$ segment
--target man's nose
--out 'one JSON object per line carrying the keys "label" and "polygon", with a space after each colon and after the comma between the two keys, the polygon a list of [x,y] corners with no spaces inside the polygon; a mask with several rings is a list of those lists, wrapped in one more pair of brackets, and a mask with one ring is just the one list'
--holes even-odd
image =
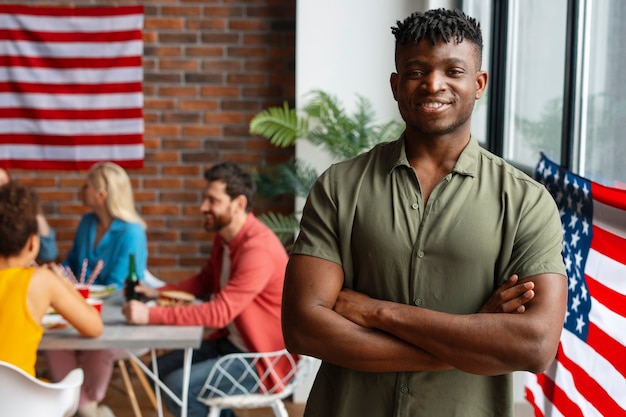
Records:
{"label": "man's nose", "polygon": [[447,86],[444,74],[437,71],[432,71],[425,76],[422,80],[422,89],[430,93],[436,93],[440,91],[445,89]]}

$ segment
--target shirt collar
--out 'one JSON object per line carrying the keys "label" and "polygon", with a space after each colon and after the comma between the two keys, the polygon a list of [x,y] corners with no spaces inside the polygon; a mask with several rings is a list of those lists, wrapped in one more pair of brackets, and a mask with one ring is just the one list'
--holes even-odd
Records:
{"label": "shirt collar", "polygon": [[[478,170],[477,166],[480,149],[477,141],[471,136],[470,140],[465,148],[460,155],[453,169],[453,173],[471,176],[476,176]],[[411,168],[406,155],[405,144],[405,134],[403,133],[401,137],[391,144],[391,150],[393,157],[389,160],[394,162],[389,165],[388,173],[390,173],[397,167],[403,166]]]}

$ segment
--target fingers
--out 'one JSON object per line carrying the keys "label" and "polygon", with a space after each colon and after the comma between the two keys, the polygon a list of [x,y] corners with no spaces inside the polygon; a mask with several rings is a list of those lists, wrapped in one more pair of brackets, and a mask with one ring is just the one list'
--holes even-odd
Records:
{"label": "fingers", "polygon": [[534,284],[531,280],[523,283],[518,283],[518,276],[515,274],[508,278],[506,282],[495,291],[479,312],[482,313],[523,313],[526,309],[525,305],[534,298]]}
{"label": "fingers", "polygon": [[500,306],[501,312],[506,313],[524,313],[526,310],[526,305],[529,301],[533,299],[535,294],[533,290],[528,290],[509,301],[505,302]]}

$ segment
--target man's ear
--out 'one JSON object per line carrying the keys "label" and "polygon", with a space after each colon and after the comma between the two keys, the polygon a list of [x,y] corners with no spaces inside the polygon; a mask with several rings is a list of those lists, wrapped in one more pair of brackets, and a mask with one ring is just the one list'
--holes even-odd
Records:
{"label": "man's ear", "polygon": [[488,79],[488,75],[486,71],[478,71],[476,74],[476,90],[475,99],[477,100],[481,98],[485,91],[487,86]]}
{"label": "man's ear", "polygon": [[393,95],[394,98],[397,102],[397,95],[396,95],[398,79],[398,75],[396,72],[392,72],[390,76],[390,82],[391,88]]}
{"label": "man's ear", "polygon": [[245,195],[242,194],[238,196],[232,201],[237,205],[238,208],[245,212],[246,211],[247,203],[248,203],[247,198]]}

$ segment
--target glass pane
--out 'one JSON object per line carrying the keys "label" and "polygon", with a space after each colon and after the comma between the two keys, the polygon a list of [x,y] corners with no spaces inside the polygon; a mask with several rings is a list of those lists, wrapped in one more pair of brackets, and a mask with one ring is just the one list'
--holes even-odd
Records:
{"label": "glass pane", "polygon": [[561,131],[563,100],[565,56],[567,0],[515,0],[510,3],[509,17],[509,30],[507,66],[507,107],[505,111],[505,132],[503,157],[517,165],[532,170],[538,161],[540,150],[555,161],[560,162]]}
{"label": "glass pane", "polygon": [[608,0],[599,2],[590,2],[586,17],[588,26],[586,33],[587,39],[585,51],[585,65],[583,76],[583,102],[580,150],[579,173],[588,178],[606,185],[623,187],[626,182],[626,148],[623,144],[626,130],[626,74],[621,67],[626,60],[626,48],[623,41],[626,37],[626,26],[624,22],[626,15],[626,3],[622,0]]}
{"label": "glass pane", "polygon": [[[477,19],[480,23],[483,35],[483,50],[482,69],[488,71],[490,64],[491,39],[492,35],[491,26],[491,0],[467,0],[463,2],[462,10],[468,15]],[[489,86],[481,99],[476,102],[472,118],[472,134],[483,146],[487,147],[487,122],[489,95],[490,89]]]}

